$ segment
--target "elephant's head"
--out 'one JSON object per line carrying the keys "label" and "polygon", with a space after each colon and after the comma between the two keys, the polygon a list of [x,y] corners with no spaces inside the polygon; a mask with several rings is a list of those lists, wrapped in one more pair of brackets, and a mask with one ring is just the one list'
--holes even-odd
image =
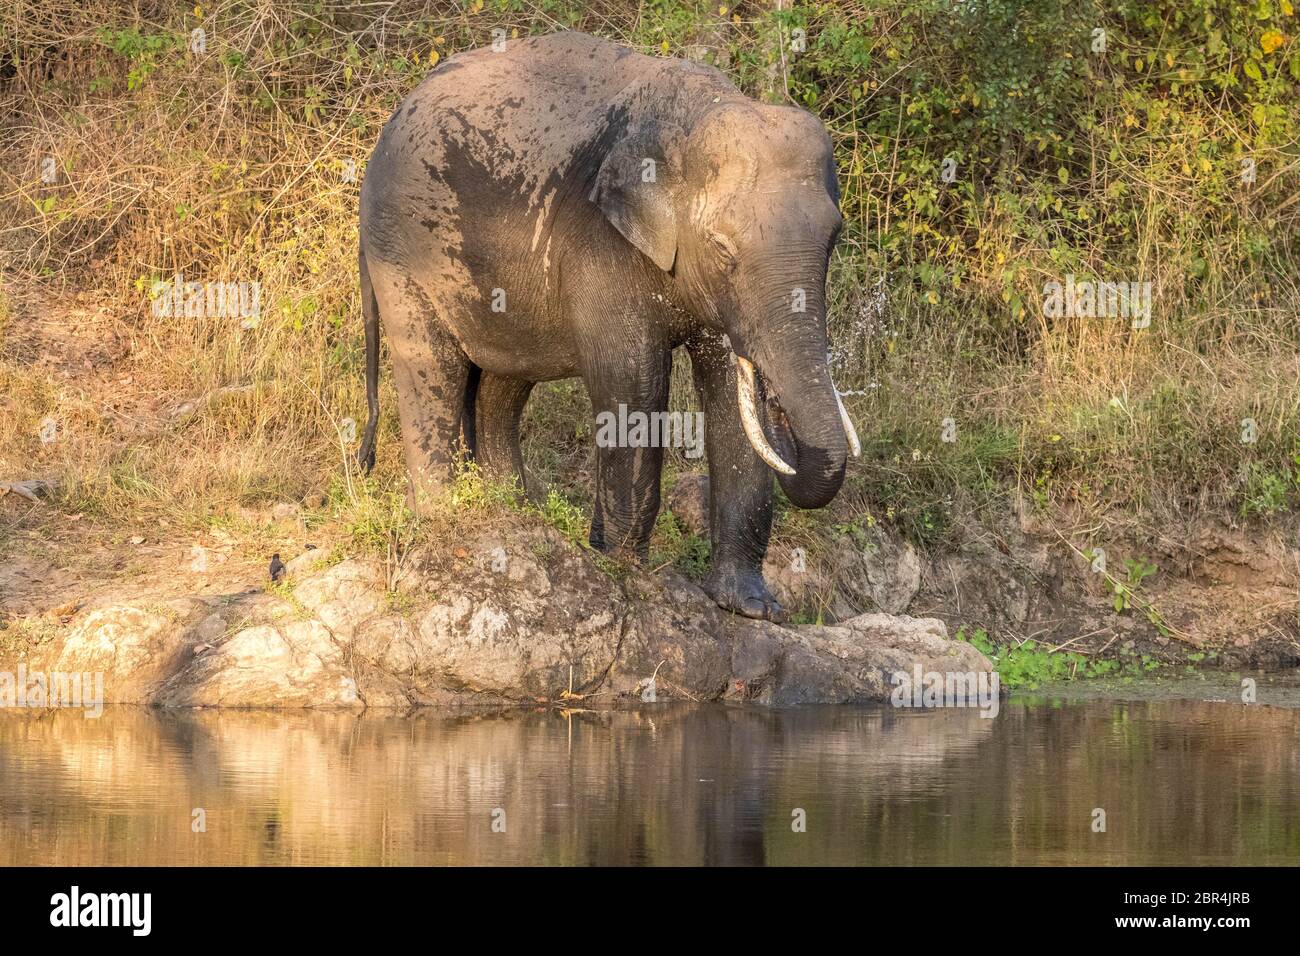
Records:
{"label": "elephant's head", "polygon": [[827,505],[842,484],[848,451],[858,454],[858,440],[830,376],[825,311],[825,285],[830,252],[842,225],[830,138],[821,123],[803,110],[759,104],[738,96],[722,97],[688,133],[679,126],[654,120],[631,122],[602,165],[592,196],[621,234],[673,277],[684,299],[703,322],[726,333],[735,354],[740,414],[749,440],[763,460],[774,469],[787,496],[797,506],[811,508]]}

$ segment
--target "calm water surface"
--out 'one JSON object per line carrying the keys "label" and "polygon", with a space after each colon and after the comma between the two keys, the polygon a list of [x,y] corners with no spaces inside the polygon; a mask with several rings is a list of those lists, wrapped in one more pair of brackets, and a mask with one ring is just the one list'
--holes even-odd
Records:
{"label": "calm water surface", "polygon": [[[532,712],[470,717],[188,712],[109,708],[97,721],[68,710],[39,715],[0,711],[0,865],[203,864],[1297,864],[1300,856],[1300,710],[1197,700],[1066,699],[1041,696],[1011,698],[992,721],[967,710],[927,711],[831,707],[773,710],[754,707],[653,705],[642,710],[586,713]],[[1094,807],[1106,810],[1106,833],[1091,832]],[[195,807],[206,812],[206,833],[191,832]],[[794,809],[806,810],[807,832],[792,832]],[[496,810],[504,811],[505,833],[492,832]]]}

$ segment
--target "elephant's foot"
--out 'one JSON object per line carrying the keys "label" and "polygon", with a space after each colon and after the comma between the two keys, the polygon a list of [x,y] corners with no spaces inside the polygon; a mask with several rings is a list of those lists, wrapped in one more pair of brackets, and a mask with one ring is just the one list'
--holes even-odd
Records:
{"label": "elephant's foot", "polygon": [[722,608],[750,618],[767,620],[778,624],[787,622],[787,612],[770,592],[759,570],[755,569],[721,567],[713,569],[704,582],[704,590]]}

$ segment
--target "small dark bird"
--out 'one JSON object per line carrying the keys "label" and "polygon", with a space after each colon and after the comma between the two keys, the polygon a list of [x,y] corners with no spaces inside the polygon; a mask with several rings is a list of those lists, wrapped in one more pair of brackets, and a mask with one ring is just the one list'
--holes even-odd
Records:
{"label": "small dark bird", "polygon": [[282,562],[278,553],[272,555],[269,568],[270,578],[274,583],[280,580],[286,575],[286,567]]}

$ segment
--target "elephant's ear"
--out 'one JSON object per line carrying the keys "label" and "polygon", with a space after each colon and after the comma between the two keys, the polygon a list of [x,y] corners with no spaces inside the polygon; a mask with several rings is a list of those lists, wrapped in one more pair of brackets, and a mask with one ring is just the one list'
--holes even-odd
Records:
{"label": "elephant's ear", "polygon": [[680,127],[650,120],[630,122],[624,134],[615,141],[599,168],[590,198],[623,236],[665,271],[671,270],[677,251],[677,226],[674,208],[680,177],[681,148],[684,136]]}

